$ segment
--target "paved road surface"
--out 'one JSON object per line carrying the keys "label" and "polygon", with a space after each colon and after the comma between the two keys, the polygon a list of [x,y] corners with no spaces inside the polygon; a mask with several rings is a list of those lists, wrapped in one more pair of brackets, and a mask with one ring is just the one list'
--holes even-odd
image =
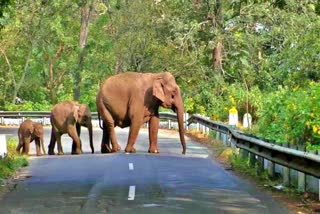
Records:
{"label": "paved road surface", "polygon": [[[251,213],[289,213],[289,211],[282,207],[269,196],[259,192],[254,187],[223,169],[218,163],[211,159],[209,151],[204,147],[187,138],[187,155],[181,155],[181,148],[178,133],[163,130],[159,132],[159,148],[161,153],[156,155],[147,153],[148,147],[148,135],[146,129],[141,129],[136,146],[137,154],[127,154],[123,152],[126,142],[128,129],[117,129],[118,140],[122,147],[122,151],[117,154],[100,154],[99,143],[101,139],[101,133],[100,129],[94,129],[94,138],[96,154],[91,154],[86,130],[82,130],[82,138],[84,154],[80,155],[70,155],[71,147],[71,141],[67,135],[63,136],[64,153],[70,153],[63,156],[45,156],[41,157],[31,156],[30,165],[22,170],[21,175],[27,178],[17,184],[12,192],[6,194],[0,202],[0,213],[114,213],[150,213],[154,214],[161,213],[242,213],[246,214]],[[15,138],[17,130],[12,128],[0,128],[0,133],[12,134]],[[49,141],[49,129],[45,129],[46,145]],[[32,144],[32,153],[35,154],[34,144]]]}

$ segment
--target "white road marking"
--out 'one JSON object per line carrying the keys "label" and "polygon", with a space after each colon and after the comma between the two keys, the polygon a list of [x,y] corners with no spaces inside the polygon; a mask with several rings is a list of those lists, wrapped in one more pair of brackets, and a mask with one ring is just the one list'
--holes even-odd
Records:
{"label": "white road marking", "polygon": [[134,170],[134,168],[133,163],[129,163],[129,170]]}
{"label": "white road marking", "polygon": [[128,200],[134,200],[135,196],[135,186],[130,186],[129,189]]}

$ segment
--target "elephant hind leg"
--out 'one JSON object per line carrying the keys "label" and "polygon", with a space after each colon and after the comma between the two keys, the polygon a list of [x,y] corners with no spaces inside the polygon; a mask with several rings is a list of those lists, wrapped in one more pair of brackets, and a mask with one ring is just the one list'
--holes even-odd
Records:
{"label": "elephant hind leg", "polygon": [[61,134],[59,133],[55,133],[55,137],[58,147],[58,155],[63,155],[64,154],[63,149],[61,143]]}
{"label": "elephant hind leg", "polygon": [[54,149],[56,141],[56,136],[55,136],[53,128],[52,127],[50,142],[48,146],[48,154],[50,155],[54,155],[55,153],[54,154]]}
{"label": "elephant hind leg", "polygon": [[112,151],[111,147],[110,146],[110,136],[109,132],[108,127],[107,127],[105,122],[103,122],[103,134],[101,144],[101,153],[111,153]]}
{"label": "elephant hind leg", "polygon": [[109,142],[108,138],[110,138],[112,146],[111,152],[118,152],[121,148],[117,141],[114,128],[114,121],[111,114],[110,113],[106,108],[101,108],[103,109],[99,109],[103,112],[100,112],[102,117],[104,121],[104,127],[103,131],[104,135],[102,139],[101,147],[101,151],[102,153],[107,150],[110,149],[110,146],[108,146]]}
{"label": "elephant hind leg", "polygon": [[19,154],[21,153],[21,148],[23,147],[23,143],[19,140],[19,142],[16,148],[16,153]]}

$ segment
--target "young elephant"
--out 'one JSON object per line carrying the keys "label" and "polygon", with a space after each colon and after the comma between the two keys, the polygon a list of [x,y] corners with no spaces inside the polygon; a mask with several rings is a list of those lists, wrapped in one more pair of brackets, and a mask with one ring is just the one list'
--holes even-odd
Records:
{"label": "young elephant", "polygon": [[46,154],[43,141],[43,128],[42,124],[35,122],[31,120],[25,120],[25,121],[21,123],[18,132],[19,143],[16,149],[17,153],[21,154],[21,148],[23,148],[22,150],[22,154],[27,154],[28,156],[30,145],[30,144],[34,139],[36,146],[36,152],[37,156],[41,155],[40,143],[44,155],[45,154]]}
{"label": "young elephant", "polygon": [[69,101],[64,101],[59,103],[54,106],[51,112],[51,123],[52,127],[50,143],[48,149],[48,155],[54,155],[54,149],[56,141],[58,145],[58,154],[61,155],[63,154],[63,151],[61,143],[61,135],[67,133],[73,140],[72,150],[72,154],[79,154],[82,152],[80,138],[81,126],[84,126],[88,128],[90,144],[91,149],[93,154],[94,152],[93,142],[92,137],[92,130],[91,113],[89,109],[86,105],[75,102]]}

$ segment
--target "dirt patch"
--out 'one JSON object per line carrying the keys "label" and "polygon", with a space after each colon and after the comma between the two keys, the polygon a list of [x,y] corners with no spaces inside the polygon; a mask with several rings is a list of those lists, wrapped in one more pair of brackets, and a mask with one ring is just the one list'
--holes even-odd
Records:
{"label": "dirt patch", "polygon": [[227,148],[220,142],[214,140],[205,135],[195,131],[188,131],[186,134],[189,138],[195,141],[207,146],[210,150],[214,158],[227,170],[232,170],[233,173],[240,177],[256,184],[259,189],[271,195],[275,200],[279,201],[290,210],[294,213],[299,214],[311,214],[320,213],[320,208],[319,195],[312,193],[297,193],[295,190],[286,188],[285,191],[278,189],[271,185],[266,184],[265,182],[258,178],[254,178],[245,174],[238,170],[232,167],[231,162],[229,158],[233,151],[231,148]]}

